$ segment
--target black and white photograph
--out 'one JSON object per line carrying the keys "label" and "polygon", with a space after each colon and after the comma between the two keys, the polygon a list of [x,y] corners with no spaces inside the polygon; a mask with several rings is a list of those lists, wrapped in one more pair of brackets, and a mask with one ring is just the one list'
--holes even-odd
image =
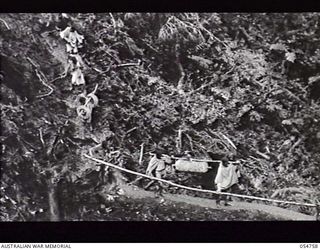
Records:
{"label": "black and white photograph", "polygon": [[34,222],[195,221],[320,221],[320,12],[289,13],[157,12],[107,12],[99,13],[0,13],[1,150],[0,222]]}

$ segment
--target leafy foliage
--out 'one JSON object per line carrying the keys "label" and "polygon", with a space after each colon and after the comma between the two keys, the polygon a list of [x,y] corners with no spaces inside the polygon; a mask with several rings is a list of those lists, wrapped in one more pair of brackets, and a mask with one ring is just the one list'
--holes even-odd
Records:
{"label": "leafy foliage", "polygon": [[[82,157],[82,153],[104,140],[108,151],[113,147],[122,151],[125,167],[142,172],[144,167],[137,165],[141,143],[145,143],[147,152],[159,146],[171,154],[176,152],[176,139],[179,127],[183,132],[183,150],[191,150],[199,157],[207,157],[212,153],[226,153],[232,151],[227,145],[217,143],[222,140],[221,133],[231,140],[237,148],[237,157],[242,159],[242,171],[244,178],[244,193],[269,197],[277,190],[296,187],[308,188],[315,196],[319,193],[320,175],[319,136],[320,120],[319,87],[320,51],[318,47],[319,34],[317,13],[259,14],[205,13],[102,13],[96,14],[14,14],[1,15],[12,28],[1,27],[1,56],[7,60],[2,86],[1,115],[3,166],[3,193],[9,197],[5,202],[21,202],[23,211],[19,214],[5,206],[6,212],[11,215],[3,220],[26,220],[32,213],[46,207],[44,187],[48,178],[53,178],[58,185],[66,185],[68,192],[61,192],[65,196],[75,188],[80,190],[94,188],[95,182],[93,164]],[[41,98],[37,97],[44,89],[43,82],[53,86],[53,93]],[[47,77],[47,83],[35,73],[35,69]],[[91,106],[88,110],[77,110],[82,104]],[[84,122],[78,114],[90,117],[90,122]],[[288,192],[287,196],[297,200],[301,199]],[[302,193],[303,200],[312,200],[309,196]],[[37,63],[31,66],[26,57]],[[69,57],[67,50],[78,55]],[[73,199],[81,199],[81,191]],[[34,201],[37,209],[29,209]],[[94,96],[88,96],[98,86]],[[72,45],[66,49],[65,40]],[[25,178],[29,178],[30,182],[24,183]]]}

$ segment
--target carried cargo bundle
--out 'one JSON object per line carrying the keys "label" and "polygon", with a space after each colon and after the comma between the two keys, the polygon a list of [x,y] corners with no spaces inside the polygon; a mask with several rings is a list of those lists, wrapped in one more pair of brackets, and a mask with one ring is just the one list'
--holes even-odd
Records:
{"label": "carried cargo bundle", "polygon": [[182,160],[180,159],[176,161],[175,166],[176,170],[179,171],[192,172],[203,173],[207,172],[210,167],[209,166],[207,162],[198,161],[194,161]]}

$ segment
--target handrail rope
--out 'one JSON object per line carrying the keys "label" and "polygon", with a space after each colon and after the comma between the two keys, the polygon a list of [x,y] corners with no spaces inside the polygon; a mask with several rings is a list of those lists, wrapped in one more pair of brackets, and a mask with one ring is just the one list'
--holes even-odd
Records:
{"label": "handrail rope", "polygon": [[280,203],[287,204],[295,205],[312,207],[316,207],[317,205],[309,203],[302,203],[290,201],[277,200],[273,199],[258,197],[246,195],[237,194],[225,192],[221,192],[210,190],[195,188],[190,187],[174,183],[170,181],[163,179],[136,172],[136,171],[129,170],[118,166],[90,156],[86,154],[83,154],[85,157],[92,160],[120,170],[128,173],[144,177],[150,179],[155,180],[166,183],[170,185],[178,187],[189,190],[201,192],[210,193],[221,195],[227,195],[235,197],[245,198],[249,199],[265,201]]}

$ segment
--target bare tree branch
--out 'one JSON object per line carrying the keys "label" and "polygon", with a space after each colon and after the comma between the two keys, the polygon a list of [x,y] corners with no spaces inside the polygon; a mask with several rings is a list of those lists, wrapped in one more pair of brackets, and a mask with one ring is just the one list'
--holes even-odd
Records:
{"label": "bare tree branch", "polygon": [[6,21],[1,18],[0,17],[0,22],[1,20],[9,31],[10,29],[10,28],[8,24],[7,25]]}

